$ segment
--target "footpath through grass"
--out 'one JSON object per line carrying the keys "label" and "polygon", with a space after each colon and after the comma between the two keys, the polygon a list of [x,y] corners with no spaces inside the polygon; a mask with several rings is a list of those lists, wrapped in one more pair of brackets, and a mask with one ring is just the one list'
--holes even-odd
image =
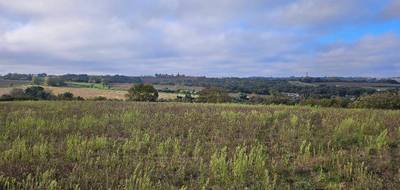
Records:
{"label": "footpath through grass", "polygon": [[400,189],[400,152],[399,148],[400,126],[400,111],[333,109],[280,106],[260,106],[162,103],[94,102],[10,102],[0,104],[0,189],[204,189],[389,189]]}

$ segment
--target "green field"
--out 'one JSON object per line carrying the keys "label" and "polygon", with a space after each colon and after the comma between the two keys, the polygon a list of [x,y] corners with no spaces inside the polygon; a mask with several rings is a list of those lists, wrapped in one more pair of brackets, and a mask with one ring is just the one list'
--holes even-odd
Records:
{"label": "green field", "polygon": [[37,102],[0,102],[0,189],[196,189],[400,189],[400,111],[337,109],[326,109],[295,106],[250,106],[231,104],[214,105],[210,104],[150,103],[119,102]]}
{"label": "green field", "polygon": [[100,83],[93,83],[77,82],[66,82],[66,83],[68,87],[83,88],[89,88],[106,89],[110,89],[108,88],[102,84]]}

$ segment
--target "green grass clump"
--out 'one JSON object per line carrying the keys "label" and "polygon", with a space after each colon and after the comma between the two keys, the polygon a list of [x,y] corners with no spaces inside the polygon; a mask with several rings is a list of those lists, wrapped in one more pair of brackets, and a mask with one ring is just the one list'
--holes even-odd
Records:
{"label": "green grass clump", "polygon": [[400,111],[349,109],[315,108],[298,106],[274,106],[222,104],[144,103],[136,102],[6,102],[0,103],[0,189],[195,189],[400,189]]}

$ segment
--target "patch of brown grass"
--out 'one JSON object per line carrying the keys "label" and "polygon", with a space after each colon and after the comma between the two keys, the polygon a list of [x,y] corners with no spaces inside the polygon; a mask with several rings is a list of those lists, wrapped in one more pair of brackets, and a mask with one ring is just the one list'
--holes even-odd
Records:
{"label": "patch of brown grass", "polygon": [[[74,96],[80,96],[86,99],[89,99],[101,96],[104,97],[108,99],[115,99],[124,100],[126,99],[125,95],[127,94],[127,91],[121,90],[107,90],[92,88],[84,88],[62,87],[44,87],[46,90],[51,92],[56,95],[61,94],[66,92],[70,92],[74,94]],[[177,94],[173,93],[166,93],[160,92],[159,95],[159,99],[171,100],[176,99]],[[5,88],[0,88],[0,96],[5,94],[9,94],[13,87],[9,87]],[[22,86],[18,88],[22,88],[24,89],[28,86]]]}
{"label": "patch of brown grass", "polygon": [[57,95],[60,94],[67,92],[71,92],[72,93],[76,96],[80,96],[86,99],[88,99],[101,96],[110,99],[125,99],[126,91],[109,90],[105,90],[92,88],[81,88],[61,87],[45,87],[45,89]]}

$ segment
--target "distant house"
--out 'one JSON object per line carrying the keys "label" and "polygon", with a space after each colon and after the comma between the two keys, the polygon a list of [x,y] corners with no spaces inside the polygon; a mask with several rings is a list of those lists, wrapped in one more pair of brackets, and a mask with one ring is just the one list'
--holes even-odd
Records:
{"label": "distant house", "polygon": [[295,99],[300,98],[300,94],[296,93],[282,93],[282,94],[292,98],[297,98]]}

